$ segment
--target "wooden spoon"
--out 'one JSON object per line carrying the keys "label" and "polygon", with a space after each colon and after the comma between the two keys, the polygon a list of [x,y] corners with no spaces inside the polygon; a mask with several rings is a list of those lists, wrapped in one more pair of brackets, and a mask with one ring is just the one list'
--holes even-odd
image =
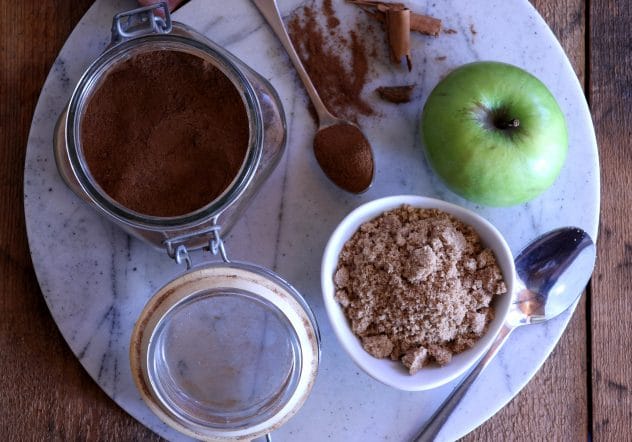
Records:
{"label": "wooden spoon", "polygon": [[329,179],[341,188],[352,193],[360,193],[366,191],[372,183],[374,174],[374,165],[373,156],[370,144],[360,129],[354,123],[338,118],[331,114],[318,94],[296,51],[284,26],[275,0],[252,0],[282,44],[301,79],[315,109],[319,123],[314,142],[314,153],[320,166]]}

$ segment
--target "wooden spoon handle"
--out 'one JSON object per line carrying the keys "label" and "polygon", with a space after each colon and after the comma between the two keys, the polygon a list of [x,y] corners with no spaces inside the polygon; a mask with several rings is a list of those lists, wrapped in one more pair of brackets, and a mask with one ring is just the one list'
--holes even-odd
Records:
{"label": "wooden spoon handle", "polygon": [[327,109],[319,95],[301,61],[294,47],[282,21],[277,5],[276,0],[252,0],[255,5],[267,22],[285,49],[299,76],[313,104],[321,125],[337,120]]}

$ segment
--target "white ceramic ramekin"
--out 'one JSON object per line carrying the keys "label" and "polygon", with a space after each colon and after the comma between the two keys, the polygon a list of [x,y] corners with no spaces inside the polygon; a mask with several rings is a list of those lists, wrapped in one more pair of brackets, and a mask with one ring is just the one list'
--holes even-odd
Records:
{"label": "white ceramic ramekin", "polygon": [[[372,377],[388,385],[401,390],[414,391],[433,389],[447,383],[461,375],[477,361],[491,344],[501,328],[510,305],[510,295],[514,287],[515,275],[514,259],[505,240],[499,231],[488,221],[472,211],[456,205],[432,198],[410,195],[402,195],[382,198],[364,204],[354,210],[343,219],[331,236],[325,249],[321,267],[321,284],[326,310],[333,329],[343,347],[355,362]],[[341,307],[334,297],[335,292],[333,278],[337,265],[339,255],[345,243],[358,229],[360,225],[378,216],[384,212],[405,204],[415,207],[438,209],[451,214],[458,219],[474,228],[481,238],[483,245],[492,249],[502,272],[508,289],[507,293],[494,299],[495,316],[486,333],[472,348],[453,356],[452,361],[444,366],[429,364],[414,375],[410,375],[401,362],[388,359],[377,359],[364,350],[360,341],[353,333]]]}

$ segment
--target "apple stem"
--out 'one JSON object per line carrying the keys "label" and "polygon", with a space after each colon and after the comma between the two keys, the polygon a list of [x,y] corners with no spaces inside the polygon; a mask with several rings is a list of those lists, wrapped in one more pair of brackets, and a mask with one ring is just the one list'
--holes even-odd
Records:
{"label": "apple stem", "polygon": [[520,121],[517,119],[511,119],[513,120],[503,122],[502,126],[503,129],[516,128],[520,126]]}

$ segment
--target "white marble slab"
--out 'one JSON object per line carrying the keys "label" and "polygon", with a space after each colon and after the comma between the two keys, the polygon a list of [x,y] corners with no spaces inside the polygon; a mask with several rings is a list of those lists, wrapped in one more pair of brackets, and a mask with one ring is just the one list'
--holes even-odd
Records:
{"label": "white marble slab", "polygon": [[[426,420],[453,386],[449,385],[431,392],[403,393],[380,384],[361,372],[339,347],[326,318],[319,291],[319,263],[326,240],[338,221],[350,210],[368,200],[387,195],[410,193],[437,197],[469,207],[491,220],[505,235],[514,253],[540,233],[565,225],[578,225],[596,237],[599,208],[599,172],[596,142],[589,112],[576,76],[554,36],[527,0],[463,0],[410,2],[414,8],[444,19],[445,26],[459,32],[434,39],[413,35],[415,68],[412,75],[378,62],[376,68],[383,83],[415,82],[419,85],[415,102],[397,107],[368,97],[381,116],[359,120],[376,149],[377,179],[369,192],[358,197],[343,193],[333,186],[318,168],[310,147],[315,125],[307,114],[305,95],[281,48],[248,0],[193,0],[175,15],[175,19],[187,23],[233,52],[271,81],[282,98],[289,121],[289,148],[280,164],[226,242],[232,257],[271,267],[297,287],[315,311],[322,333],[322,363],[315,388],[301,412],[274,435],[276,441],[318,441],[327,439],[343,441],[406,440]],[[82,72],[107,44],[112,14],[135,6],[131,0],[97,0],[72,33],[52,68],[36,108],[28,144],[25,171],[25,206],[27,227],[33,261],[46,302],[65,339],[88,372],[119,405],[151,429],[172,441],[185,439],[164,425],[145,407],[133,385],[128,364],[128,348],[132,325],[154,290],[182,270],[166,256],[129,237],[96,214],[65,187],[56,171],[52,148],[53,126]],[[426,166],[418,138],[418,121],[421,104],[440,77],[459,64],[480,59],[500,60],[522,66],[543,80],[556,96],[567,118],[570,138],[569,157],[554,187],[526,205],[501,209],[474,206],[448,191]],[[518,330],[452,416],[439,438],[450,441],[472,430],[500,409],[528,382],[556,344],[570,317],[568,313],[549,324]],[[360,12],[339,0],[335,6],[342,20]],[[300,4],[298,0],[279,0],[285,16]]]}

